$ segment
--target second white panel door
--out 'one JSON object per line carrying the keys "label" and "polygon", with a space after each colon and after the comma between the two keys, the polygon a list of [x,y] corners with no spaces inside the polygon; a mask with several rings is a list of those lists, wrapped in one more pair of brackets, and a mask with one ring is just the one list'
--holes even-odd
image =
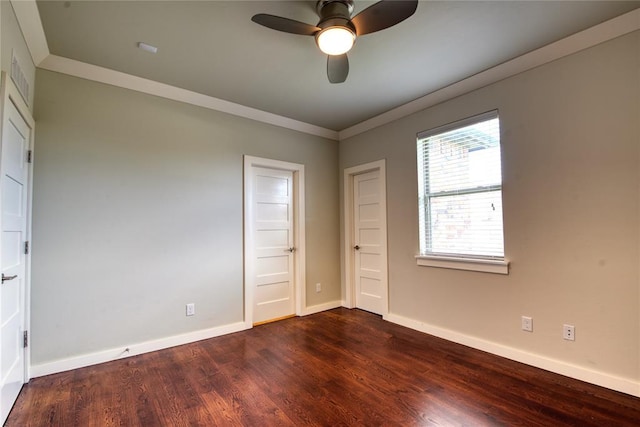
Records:
{"label": "second white panel door", "polygon": [[253,167],[253,181],[254,194],[253,205],[254,255],[255,275],[253,282],[255,284],[254,295],[253,324],[295,315],[294,257],[295,255],[294,234],[293,172]]}
{"label": "second white panel door", "polygon": [[355,274],[355,297],[356,307],[378,314],[383,314],[386,301],[386,270],[385,266],[386,260],[383,255],[382,209],[380,186],[380,174],[379,169],[371,172],[355,175],[353,181],[353,206],[355,254],[354,258]]}

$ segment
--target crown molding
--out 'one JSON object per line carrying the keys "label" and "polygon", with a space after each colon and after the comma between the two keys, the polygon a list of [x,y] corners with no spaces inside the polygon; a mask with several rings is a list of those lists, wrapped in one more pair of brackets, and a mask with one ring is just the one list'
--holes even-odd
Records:
{"label": "crown molding", "polygon": [[11,0],[20,26],[36,66],[45,69],[182,102],[333,140],[341,141],[402,118],[453,98],[489,85],[504,79],[640,29],[640,8],[627,13],[491,68],[338,132],[260,110],[128,74],[50,54],[35,0]]}
{"label": "crown molding", "polygon": [[448,100],[542,65],[624,35],[640,29],[640,8],[639,8],[560,40],[469,77],[453,84],[355,125],[339,132],[339,140],[341,141],[402,118]]}
{"label": "crown molding", "polygon": [[50,54],[45,34],[43,28],[36,2],[35,0],[11,0],[11,4],[33,61],[36,66]]}
{"label": "crown molding", "polygon": [[260,110],[206,95],[147,79],[74,60],[54,55],[50,55],[39,64],[40,68],[127,89],[193,105],[261,122],[337,141],[338,132]]}

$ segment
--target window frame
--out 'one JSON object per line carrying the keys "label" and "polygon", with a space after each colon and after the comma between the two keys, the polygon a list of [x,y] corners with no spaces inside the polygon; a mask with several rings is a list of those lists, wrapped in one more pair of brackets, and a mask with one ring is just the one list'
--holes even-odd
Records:
{"label": "window frame", "polygon": [[[499,110],[493,110],[418,133],[416,138],[419,223],[419,250],[428,246],[429,234],[426,229],[430,227],[431,216],[426,198],[433,199],[434,195],[428,196],[428,182],[425,178],[424,161],[424,150],[419,149],[422,145],[420,141],[433,136],[469,126],[478,123],[494,119],[499,119]],[[502,274],[508,274],[509,263],[506,258],[503,251],[503,256],[459,254],[453,254],[437,252],[428,252],[416,254],[417,265],[422,266],[456,269]],[[488,185],[471,188],[461,191],[439,191],[435,197],[443,197],[461,194],[477,194],[500,190],[502,195],[502,178],[499,185]],[[504,244],[504,222],[501,230]],[[420,218],[424,218],[424,224],[420,223]],[[499,165],[502,169],[502,155]],[[502,141],[500,141],[500,149],[502,152]],[[501,213],[504,219],[504,208]]]}

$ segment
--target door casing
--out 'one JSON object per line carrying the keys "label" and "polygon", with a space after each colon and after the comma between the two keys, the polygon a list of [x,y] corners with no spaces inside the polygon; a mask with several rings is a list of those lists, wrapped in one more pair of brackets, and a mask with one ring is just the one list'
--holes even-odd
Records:
{"label": "door casing", "polygon": [[253,189],[250,183],[254,167],[291,171],[293,175],[294,237],[294,244],[295,250],[294,262],[295,313],[299,316],[304,315],[306,297],[305,274],[305,188],[304,165],[293,163],[245,155],[244,160],[244,281],[244,323],[247,328],[253,327],[254,280],[253,227],[252,221],[253,215],[252,209]]}
{"label": "door casing", "polygon": [[356,308],[355,283],[354,242],[354,220],[353,216],[354,204],[354,194],[353,189],[355,176],[372,171],[378,170],[380,175],[379,179],[380,183],[381,235],[382,246],[381,251],[382,263],[384,267],[384,289],[382,314],[384,318],[389,312],[388,270],[387,241],[387,219],[386,196],[386,160],[376,161],[344,169],[343,183],[344,187],[343,199],[344,243],[343,252],[345,300],[343,306],[350,308]]}

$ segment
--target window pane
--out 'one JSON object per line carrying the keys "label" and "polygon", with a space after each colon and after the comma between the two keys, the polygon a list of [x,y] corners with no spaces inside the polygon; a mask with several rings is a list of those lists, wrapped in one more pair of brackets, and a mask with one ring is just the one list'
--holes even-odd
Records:
{"label": "window pane", "polygon": [[423,144],[427,151],[424,156],[427,161],[426,168],[428,172],[427,177],[429,181],[429,192],[434,193],[482,186],[497,185],[501,184],[501,175],[498,118],[488,121],[464,127],[427,138]]}
{"label": "window pane", "polygon": [[502,256],[504,252],[503,248],[502,221],[502,203],[501,190],[481,193],[435,197],[431,197],[429,205],[429,211],[431,219],[431,251],[446,254],[479,255],[488,256]]}

